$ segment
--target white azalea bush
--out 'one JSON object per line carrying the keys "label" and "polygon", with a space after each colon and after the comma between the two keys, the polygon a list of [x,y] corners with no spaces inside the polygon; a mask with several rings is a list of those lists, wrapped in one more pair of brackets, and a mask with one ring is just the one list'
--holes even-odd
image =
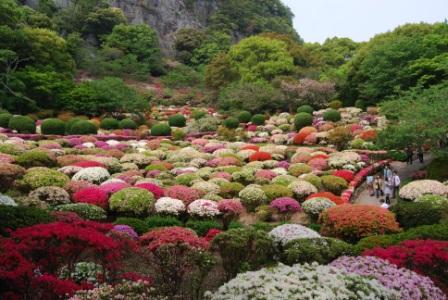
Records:
{"label": "white azalea bush", "polygon": [[220,214],[217,203],[215,201],[203,199],[199,199],[194,201],[188,205],[188,213],[193,216],[210,218],[216,216]]}
{"label": "white azalea bush", "polygon": [[292,267],[280,264],[276,267],[270,268],[264,268],[260,270],[238,274],[237,277],[231,280],[222,286],[214,293],[205,293],[208,300],[233,300],[235,299],[268,300],[334,300],[357,299],[361,300],[370,299],[381,299],[396,300],[400,299],[397,292],[385,287],[376,280],[368,277],[350,273],[346,274],[339,270],[333,267],[314,264],[297,264]]}
{"label": "white azalea bush", "polygon": [[72,178],[73,181],[80,181],[82,180],[90,182],[90,183],[99,184],[105,181],[110,178],[110,176],[109,172],[105,168],[99,167],[88,167],[90,168],[85,168],[77,172]]}
{"label": "white azalea bush", "polygon": [[337,152],[331,153],[329,158],[328,161],[328,165],[333,168],[341,168],[345,165],[353,165],[360,161],[361,159],[360,155],[355,152],[347,151],[345,152]]}
{"label": "white azalea bush", "polygon": [[243,205],[250,211],[254,211],[256,207],[260,205],[267,199],[266,196],[265,192],[258,186],[254,185],[249,185],[239,192],[239,198],[240,198]]}
{"label": "white azalea bush", "polygon": [[296,224],[285,224],[276,227],[269,232],[269,236],[277,243],[282,245],[286,245],[290,241],[298,239],[309,238],[317,238],[321,237],[319,233],[309,228],[302,225]]}
{"label": "white azalea bush", "polygon": [[417,180],[409,183],[402,187],[399,192],[399,197],[410,200],[414,200],[422,196],[427,194],[431,195],[448,196],[448,186],[447,186],[440,182],[435,180]]}
{"label": "white azalea bush", "polygon": [[185,212],[186,208],[184,203],[181,200],[169,197],[163,197],[158,199],[155,203],[155,211],[160,214],[164,214],[175,215],[177,216],[184,212]]}
{"label": "white azalea bush", "polygon": [[315,218],[322,212],[331,207],[335,206],[336,204],[330,200],[326,198],[320,197],[315,197],[317,198],[312,198],[308,200],[307,200],[302,204],[302,208],[305,213]]}
{"label": "white azalea bush", "polygon": [[302,199],[305,197],[318,191],[316,187],[312,184],[311,183],[304,180],[297,180],[288,185],[288,187],[292,190],[294,194],[297,199]]}

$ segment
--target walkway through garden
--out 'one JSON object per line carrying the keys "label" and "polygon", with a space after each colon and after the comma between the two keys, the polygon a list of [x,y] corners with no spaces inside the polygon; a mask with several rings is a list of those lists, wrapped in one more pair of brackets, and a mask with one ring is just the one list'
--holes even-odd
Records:
{"label": "walkway through garden", "polygon": [[[422,165],[418,160],[414,160],[413,165],[408,165],[404,162],[395,161],[391,163],[391,167],[393,170],[397,170],[399,176],[402,182],[409,178],[414,172],[419,170],[427,166],[432,160],[431,155],[427,154],[424,158],[424,162]],[[380,205],[379,198],[378,199],[374,196],[370,196],[365,183],[359,188],[363,190],[357,195],[353,201],[353,203],[360,204],[367,204]]]}

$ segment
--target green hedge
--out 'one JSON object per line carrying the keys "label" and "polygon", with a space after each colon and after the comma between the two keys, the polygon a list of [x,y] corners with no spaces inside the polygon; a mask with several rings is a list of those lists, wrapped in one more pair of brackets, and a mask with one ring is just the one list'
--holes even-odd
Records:
{"label": "green hedge", "polygon": [[19,133],[24,133],[31,134],[35,133],[36,129],[35,121],[29,117],[27,116],[14,116],[9,120],[8,127],[11,129],[15,130]]}
{"label": "green hedge", "polygon": [[328,109],[330,110],[325,111],[323,115],[324,120],[327,121],[337,122],[341,120],[341,115],[337,110],[333,109]]}
{"label": "green hedge", "polygon": [[114,118],[105,118],[101,120],[100,124],[100,128],[107,130],[111,130],[118,129],[119,127],[119,121]]}
{"label": "green hedge", "polygon": [[66,127],[65,122],[59,119],[55,118],[51,118],[43,121],[41,125],[41,131],[43,134],[56,135],[64,135],[66,130]]}
{"label": "green hedge", "polygon": [[296,130],[299,130],[304,127],[312,125],[313,121],[313,116],[310,114],[306,112],[300,112],[295,116],[294,123]]}
{"label": "green hedge", "polygon": [[307,113],[311,115],[313,114],[314,110],[312,106],[308,105],[302,105],[297,108],[297,113]]}
{"label": "green hedge", "polygon": [[131,119],[127,118],[122,120],[119,123],[119,128],[122,129],[136,129],[137,127],[137,126],[136,122]]}
{"label": "green hedge", "polygon": [[8,230],[15,230],[19,228],[26,227],[38,224],[51,222],[54,218],[50,215],[48,211],[36,208],[28,207],[17,207],[0,205],[0,235],[7,236],[8,234]]}
{"label": "green hedge", "polygon": [[261,114],[257,114],[252,117],[251,122],[256,125],[264,125],[265,123],[265,116]]}
{"label": "green hedge", "polygon": [[151,135],[156,136],[167,136],[171,135],[171,127],[166,124],[161,123],[159,124],[155,124],[151,129]]}
{"label": "green hedge", "polygon": [[179,114],[177,114],[169,117],[168,120],[169,126],[174,127],[185,127],[186,125],[186,119],[183,115]]}

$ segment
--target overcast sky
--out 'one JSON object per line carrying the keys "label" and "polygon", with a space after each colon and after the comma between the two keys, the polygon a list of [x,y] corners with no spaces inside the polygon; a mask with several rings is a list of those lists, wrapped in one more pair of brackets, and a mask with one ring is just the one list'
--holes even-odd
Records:
{"label": "overcast sky", "polygon": [[368,40],[376,34],[394,29],[396,26],[411,22],[431,22],[444,21],[448,16],[448,0],[282,0],[285,4],[289,6],[295,15],[294,26],[296,30],[306,42],[323,42],[326,38],[335,36],[342,37],[349,37],[356,41],[364,41]]}

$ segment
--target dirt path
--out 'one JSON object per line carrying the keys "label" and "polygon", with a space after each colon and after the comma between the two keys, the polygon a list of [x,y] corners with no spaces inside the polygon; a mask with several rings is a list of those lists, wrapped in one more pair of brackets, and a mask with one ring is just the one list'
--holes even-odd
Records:
{"label": "dirt path", "polygon": [[[424,162],[422,165],[418,160],[414,160],[413,165],[408,165],[404,162],[395,161],[391,163],[391,167],[393,170],[397,170],[399,176],[402,182],[407,179],[410,178],[411,174],[427,166],[432,160],[431,154],[426,154],[424,158]],[[374,196],[370,196],[365,184],[365,182],[360,188],[362,190],[353,201],[353,203],[360,204],[365,204],[380,205],[379,198],[378,199]]]}

